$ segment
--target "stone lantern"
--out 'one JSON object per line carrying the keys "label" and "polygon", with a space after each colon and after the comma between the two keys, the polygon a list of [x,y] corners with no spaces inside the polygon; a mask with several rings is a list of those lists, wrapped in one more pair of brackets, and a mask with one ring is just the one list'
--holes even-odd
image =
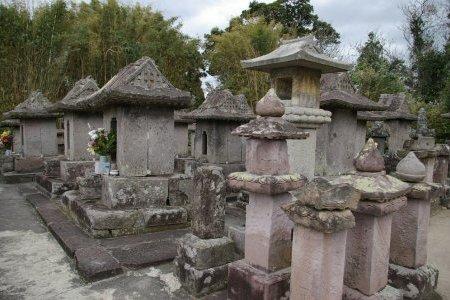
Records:
{"label": "stone lantern", "polygon": [[346,71],[350,69],[350,65],[332,59],[321,52],[315,40],[311,35],[305,37],[282,41],[280,46],[270,53],[256,58],[242,61],[242,66],[247,69],[270,73],[271,83],[277,94],[283,101],[286,110],[284,118],[310,134],[307,140],[288,140],[288,147],[290,163],[293,172],[303,174],[310,180],[314,175],[316,146],[316,131],[323,124],[331,122],[331,113],[319,108],[320,102],[320,74]]}
{"label": "stone lantern", "polygon": [[44,161],[43,157],[50,157],[58,155],[57,131],[56,120],[59,116],[58,114],[49,112],[49,108],[53,105],[40,91],[33,91],[25,101],[18,105],[12,110],[4,114],[4,118],[12,118],[20,120],[20,153],[22,157],[15,159],[15,171],[22,172],[30,172],[42,169]]}
{"label": "stone lantern", "polygon": [[[357,117],[357,111],[380,111],[387,108],[359,94],[352,84],[348,73],[334,73],[321,75],[321,84],[320,107],[329,111],[332,113],[331,122],[323,125],[317,132],[316,165],[316,175],[325,176],[346,174],[354,170],[353,164],[353,160],[365,143],[366,135],[366,130],[365,123],[359,124]],[[359,130],[360,125],[364,130]]]}
{"label": "stone lantern", "polygon": [[297,189],[305,185],[306,179],[301,175],[290,173],[286,139],[305,139],[309,135],[281,118],[284,113],[284,107],[272,88],[256,105],[256,113],[259,117],[254,120],[235,129],[232,133],[246,138],[246,172],[238,172],[228,175],[228,185],[232,188],[245,190],[249,192],[249,203],[246,209],[245,238],[245,259],[230,263],[228,274],[228,299],[280,299],[289,291],[289,283],[291,256],[291,232],[294,225],[283,212],[280,206],[293,201],[289,191]]}
{"label": "stone lantern", "polygon": [[66,182],[69,181],[74,182],[76,177],[84,175],[85,171],[94,168],[94,164],[93,160],[95,157],[86,151],[89,140],[88,131],[102,127],[103,123],[102,113],[99,111],[95,111],[78,105],[78,103],[98,90],[97,84],[93,78],[89,76],[76,82],[73,87],[62,100],[55,104],[51,109],[51,111],[64,113],[63,121],[64,123],[64,130],[65,144],[64,151],[66,160],[60,161],[61,171],[61,179]]}
{"label": "stone lantern", "polygon": [[403,148],[404,141],[408,141],[412,126],[418,117],[411,113],[404,93],[399,93],[397,94],[382,94],[378,102],[380,104],[388,108],[384,111],[364,111],[358,112],[358,120],[365,121],[383,121],[389,129],[389,137],[388,141],[389,145],[389,150],[394,153]]}
{"label": "stone lantern", "polygon": [[235,96],[228,90],[214,90],[208,94],[205,101],[196,109],[186,116],[195,120],[196,124],[194,143],[194,159],[204,162],[222,167],[225,176],[232,172],[244,170],[245,152],[245,147],[242,139],[238,136],[232,135],[232,131],[237,127],[254,118],[252,110],[248,104],[244,95],[239,95]]}

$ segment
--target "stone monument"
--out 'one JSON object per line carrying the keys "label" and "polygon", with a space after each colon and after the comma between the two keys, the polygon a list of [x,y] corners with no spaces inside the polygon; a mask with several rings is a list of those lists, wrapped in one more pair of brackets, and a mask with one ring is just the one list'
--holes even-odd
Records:
{"label": "stone monument", "polygon": [[361,194],[348,184],[331,185],[326,179],[317,178],[309,184],[294,194],[295,202],[284,205],[282,208],[294,223],[290,291],[290,299],[342,299],[347,230],[355,226],[355,219],[350,209],[356,209]]}
{"label": "stone monument", "polygon": [[357,111],[380,111],[387,108],[359,94],[352,84],[348,73],[331,73],[322,75],[321,80],[320,108],[328,110],[332,113],[331,122],[324,125],[318,129],[317,134],[316,161],[316,175],[321,176],[329,176],[346,174],[354,170],[353,164],[353,160],[365,143],[366,135],[366,130],[358,130]]}
{"label": "stone monument", "polygon": [[229,264],[228,283],[228,299],[278,299],[285,296],[289,290],[289,284],[291,256],[291,233],[293,224],[281,209],[281,205],[291,202],[293,197],[288,192],[302,187],[307,180],[301,175],[290,173],[289,161],[287,147],[287,139],[305,139],[309,134],[302,131],[292,124],[281,118],[284,113],[284,107],[274,90],[270,89],[266,95],[257,103],[256,110],[257,118],[235,129],[232,133],[246,138],[246,172],[238,172],[228,175],[228,183],[230,187],[244,190],[249,192],[249,203],[246,209],[245,238],[245,258]]}
{"label": "stone monument", "polygon": [[192,233],[187,234],[179,240],[177,252],[177,256],[174,261],[175,267],[175,273],[183,285],[190,293],[198,297],[222,289],[226,287],[228,272],[228,264],[236,259],[236,255],[234,252],[234,243],[228,237],[224,237],[225,231],[225,207],[226,183],[225,178],[220,167],[214,166],[204,166],[196,169],[194,173],[194,195],[191,202],[192,218],[191,223]]}
{"label": "stone monument", "polygon": [[12,110],[4,114],[5,118],[20,119],[20,133],[19,137],[20,151],[20,157],[16,157],[14,161],[14,169],[18,172],[33,172],[42,170],[44,166],[44,158],[52,157],[58,155],[57,133],[56,120],[60,115],[48,111],[52,104],[40,91],[33,91],[26,100],[18,105]]}
{"label": "stone monument", "polygon": [[396,176],[404,181],[411,183],[412,189],[407,195],[408,200],[406,206],[393,214],[390,251],[389,281],[391,285],[403,291],[405,297],[412,299],[429,299],[437,285],[438,280],[438,270],[434,267],[427,264],[427,238],[429,229],[430,211],[430,194],[432,190],[431,186],[423,181],[426,175],[426,171],[425,167],[419,159],[415,156],[414,152],[409,152],[407,156],[401,160],[397,166],[396,172]]}
{"label": "stone monument", "polygon": [[[160,72],[152,59],[145,57],[125,67],[98,91],[85,98],[77,104],[88,109],[103,111],[104,129],[117,132],[117,160],[118,176],[103,175],[101,199],[94,201],[80,200],[86,197],[66,197],[66,205],[82,226],[93,236],[104,237],[187,227],[187,208],[173,204],[170,183],[175,185],[179,182],[173,176],[175,152],[174,133],[174,110],[187,107],[190,103],[190,94],[174,87]],[[94,177],[81,182],[84,190],[96,195],[98,179]]]}
{"label": "stone monument", "polygon": [[383,121],[375,121],[369,129],[367,135],[368,137],[373,139],[377,144],[379,150],[382,155],[386,154],[388,150],[388,139],[390,135],[389,130],[386,125]]}
{"label": "stone monument", "polygon": [[389,295],[390,299],[403,299],[400,291],[388,286],[388,276],[391,230],[393,213],[405,206],[407,201],[405,196],[410,190],[410,185],[385,173],[384,161],[373,140],[369,139],[364,147],[355,160],[356,173],[336,178],[332,183],[348,183],[361,192],[361,200],[354,212],[356,226],[349,231],[347,237],[345,274],[344,279],[344,299],[383,299]]}
{"label": "stone monument", "polygon": [[320,50],[313,36],[305,36],[305,37],[282,41],[279,47],[270,53],[256,58],[242,61],[242,66],[247,69],[270,73],[272,86],[285,105],[285,119],[293,123],[299,128],[308,133],[310,137],[305,140],[288,140],[288,147],[290,163],[293,172],[305,175],[309,179],[314,177],[316,145],[316,131],[323,124],[331,122],[331,113],[319,108],[320,102],[320,74],[346,71],[350,69],[350,65],[335,60],[323,54]]}

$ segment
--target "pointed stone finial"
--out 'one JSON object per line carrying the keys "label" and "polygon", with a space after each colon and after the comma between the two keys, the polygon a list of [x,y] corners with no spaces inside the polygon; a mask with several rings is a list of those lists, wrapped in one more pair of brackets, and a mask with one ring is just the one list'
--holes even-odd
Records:
{"label": "pointed stone finial", "polygon": [[285,111],[284,105],[283,104],[280,99],[276,94],[275,89],[271,88],[262,99],[259,100],[256,105],[256,114],[263,117],[280,117],[284,115]]}
{"label": "pointed stone finial", "polygon": [[380,153],[374,140],[370,138],[366,143],[361,151],[354,160],[354,165],[357,171],[364,172],[372,172],[370,173],[379,172],[385,170],[384,160]]}
{"label": "pointed stone finial", "polygon": [[398,163],[396,169],[396,173],[401,180],[408,182],[419,182],[423,180],[426,176],[426,169],[424,164],[419,160],[415,154],[411,151]]}

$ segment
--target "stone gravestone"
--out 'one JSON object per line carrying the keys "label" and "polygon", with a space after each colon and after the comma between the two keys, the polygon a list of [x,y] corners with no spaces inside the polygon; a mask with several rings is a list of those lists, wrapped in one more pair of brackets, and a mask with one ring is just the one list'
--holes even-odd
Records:
{"label": "stone gravestone", "polygon": [[414,152],[409,152],[407,156],[401,160],[397,166],[396,172],[396,176],[405,181],[411,183],[412,187],[411,191],[407,195],[408,201],[405,207],[394,213],[392,224],[390,251],[389,280],[391,285],[403,291],[405,297],[412,299],[429,299],[437,285],[438,279],[438,270],[434,267],[427,264],[427,238],[429,230],[430,210],[430,204],[432,187],[423,181],[426,175],[426,169],[422,162],[415,156]]}
{"label": "stone gravestone", "polygon": [[259,116],[254,120],[235,129],[234,134],[247,138],[246,143],[246,166],[247,172],[238,172],[228,175],[228,183],[231,188],[240,189],[250,192],[249,203],[246,210],[245,237],[245,258],[229,264],[228,283],[228,299],[277,299],[286,295],[289,289],[289,285],[291,250],[291,233],[293,224],[281,210],[281,205],[291,202],[293,198],[288,192],[303,186],[306,181],[304,177],[297,174],[290,173],[289,159],[286,139],[305,139],[309,135],[280,117],[284,114],[284,107],[274,90],[270,89],[266,95],[256,104],[256,112]]}
{"label": "stone gravestone", "polygon": [[284,205],[283,209],[295,225],[293,235],[290,293],[290,299],[342,299],[347,230],[355,226],[355,219],[350,209],[356,209],[361,194],[348,184],[331,185],[326,179],[316,178],[304,188],[299,190],[294,193],[295,202]]}
{"label": "stone gravestone", "polygon": [[346,257],[346,263],[344,279],[344,299],[382,299],[388,295],[393,299],[402,299],[402,293],[388,285],[388,274],[391,232],[393,213],[406,205],[406,195],[410,189],[410,185],[385,173],[384,160],[377,148],[376,143],[370,138],[355,160],[356,174],[343,176],[333,180],[333,184],[346,183],[351,185],[361,193],[361,199],[354,213],[356,222],[356,226],[349,231],[347,236]]}
{"label": "stone gravestone", "polygon": [[322,125],[331,121],[331,113],[319,108],[320,102],[319,92],[320,88],[320,76],[324,73],[342,72],[350,69],[350,65],[332,59],[321,52],[313,36],[308,36],[295,39],[282,41],[279,47],[270,53],[256,58],[242,61],[243,67],[250,70],[255,70],[270,73],[272,85],[278,95],[284,102],[286,109],[284,118],[310,134],[307,140],[288,140],[288,147],[290,163],[293,172],[305,175],[309,179],[314,177],[316,146],[316,130]]}
{"label": "stone gravestone", "polygon": [[198,167],[194,174],[194,195],[191,204],[192,217],[191,222],[192,234],[186,234],[179,242],[177,252],[177,256],[174,261],[175,267],[175,273],[185,288],[192,294],[196,296],[201,296],[224,288],[227,282],[228,264],[236,259],[236,255],[234,252],[234,243],[228,237],[224,237],[226,181],[221,168],[214,166]]}

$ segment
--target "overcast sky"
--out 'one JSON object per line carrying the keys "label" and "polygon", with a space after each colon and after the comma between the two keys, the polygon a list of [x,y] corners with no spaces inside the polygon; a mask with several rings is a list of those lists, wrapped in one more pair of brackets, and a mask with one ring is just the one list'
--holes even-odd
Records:
{"label": "overcast sky", "polygon": [[[400,55],[406,55],[406,45],[401,28],[404,20],[400,7],[407,0],[310,0],[320,18],[330,23],[341,35],[343,53],[351,59],[355,59],[357,45],[363,43],[367,38],[368,32],[375,31],[383,35],[388,44],[390,49]],[[231,17],[239,15],[242,10],[248,7],[250,0],[139,0],[140,3],[148,4],[160,11],[167,17],[178,16],[183,24],[182,31],[191,36],[200,38],[212,28],[216,26],[220,28],[226,27]],[[259,2],[273,2],[270,0],[263,0]]]}

